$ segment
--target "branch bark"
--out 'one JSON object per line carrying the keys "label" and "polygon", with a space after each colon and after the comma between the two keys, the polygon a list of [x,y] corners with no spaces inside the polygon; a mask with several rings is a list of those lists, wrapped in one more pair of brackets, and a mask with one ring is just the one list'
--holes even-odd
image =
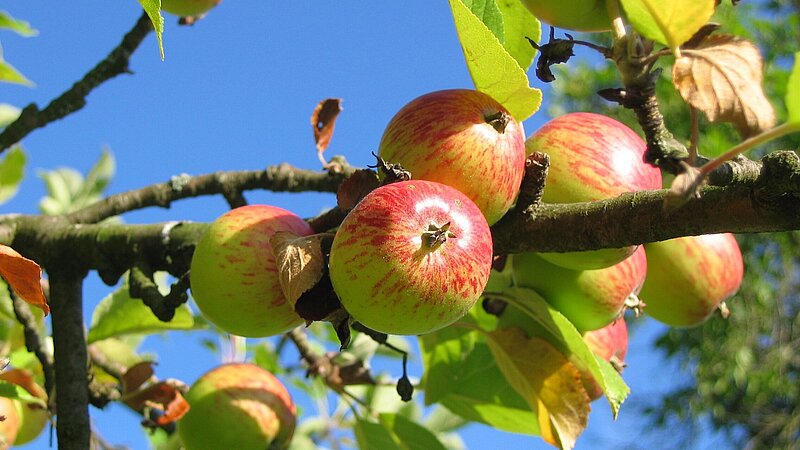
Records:
{"label": "branch bark", "polygon": [[129,73],[128,65],[131,56],[152,29],[152,24],[147,15],[143,13],[134,26],[124,37],[121,43],[103,60],[88,72],[85,76],[57,98],[51,101],[43,110],[39,110],[36,104],[30,104],[23,109],[19,117],[0,133],[0,153],[21,140],[31,132],[47,125],[83,108],[86,103],[86,98],[93,89],[112,78],[123,73]]}
{"label": "branch bark", "polygon": [[88,359],[83,320],[82,293],[82,283],[85,275],[70,269],[49,271],[51,295],[50,302],[52,316],[53,338],[54,343],[58,449],[63,450],[84,450],[90,447],[91,433],[89,412],[88,377]]}

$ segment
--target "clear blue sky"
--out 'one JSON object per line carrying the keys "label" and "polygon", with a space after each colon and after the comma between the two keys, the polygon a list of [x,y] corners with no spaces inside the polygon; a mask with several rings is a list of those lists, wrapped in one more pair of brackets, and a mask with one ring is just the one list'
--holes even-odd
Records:
{"label": "clear blue sky", "polygon": [[[222,170],[257,169],[284,161],[303,168],[318,169],[309,117],[316,103],[327,97],[343,97],[343,107],[328,154],[343,154],[353,165],[368,165],[386,123],[401,106],[418,95],[439,89],[471,86],[446,1],[370,2],[246,2],[227,0],[195,27],[176,27],[176,17],[166,16],[165,61],[160,61],[155,38],[152,34],[134,56],[130,67],[134,74],[121,76],[93,91],[84,110],[30,135],[22,142],[30,159],[27,175],[18,196],[0,208],[0,212],[36,213],[38,201],[46,192],[35,171],[68,165],[86,172],[105,146],[113,150],[119,169],[108,192],[117,193],[165,181],[181,172],[196,175]],[[2,6],[13,16],[30,21],[41,35],[25,39],[5,31],[0,36],[5,58],[37,84],[33,89],[0,83],[0,101],[21,107],[33,101],[42,107],[67,88],[107,54],[141,15],[136,0],[97,2],[32,2],[11,0]],[[633,406],[653,400],[653,396],[683,377],[649,348],[660,327],[649,321],[634,338],[625,377],[633,391],[617,422],[612,424],[607,403],[595,402],[589,427],[577,445],[582,449],[615,448],[646,434],[646,423]],[[181,379],[189,383],[218,362],[213,354],[198,344],[205,334],[172,333],[145,341],[144,350],[159,353],[157,375]],[[169,210],[149,209],[124,216],[129,224],[176,220],[209,221],[228,210],[226,202],[219,196],[178,202]],[[116,405],[105,411],[92,410],[95,426],[108,441],[138,449],[147,447],[136,416]],[[336,203],[333,195],[250,192],[245,195],[250,203],[269,203],[290,209],[302,216],[312,216]],[[461,434],[469,449],[500,447],[507,449],[548,448],[539,438],[513,435],[477,425],[465,428]],[[85,286],[86,321],[97,302],[111,290],[92,276]],[[529,134],[548,119],[542,111],[524,124]],[[48,448],[46,435],[27,448]],[[411,368],[413,377],[422,375],[418,364]]]}

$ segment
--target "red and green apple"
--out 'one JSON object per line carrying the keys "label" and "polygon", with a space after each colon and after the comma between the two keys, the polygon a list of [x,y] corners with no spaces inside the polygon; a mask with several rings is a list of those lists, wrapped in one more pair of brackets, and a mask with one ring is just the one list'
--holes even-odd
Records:
{"label": "red and green apple", "polygon": [[487,283],[492,263],[492,237],[486,220],[476,205],[466,196],[457,190],[444,184],[422,180],[410,180],[382,186],[365,196],[346,217],[337,231],[331,247],[329,263],[332,285],[343,306],[355,320],[372,329],[385,333],[411,335],[428,333],[446,326],[463,317],[479,298]]}

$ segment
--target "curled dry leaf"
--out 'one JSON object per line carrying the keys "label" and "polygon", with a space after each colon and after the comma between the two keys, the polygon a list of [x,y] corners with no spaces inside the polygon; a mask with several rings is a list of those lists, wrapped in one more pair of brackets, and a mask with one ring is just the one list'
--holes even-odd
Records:
{"label": "curled dry leaf", "polygon": [[300,236],[288,231],[279,231],[273,235],[270,241],[279,273],[279,279],[284,295],[289,303],[294,306],[302,294],[312,288],[322,278],[325,262],[322,247],[322,241],[326,234],[317,234],[309,236]]}
{"label": "curled dry leaf", "polygon": [[587,426],[590,409],[590,399],[582,383],[578,369],[558,350],[542,338],[529,338],[522,330],[515,328],[500,328],[488,334],[489,347],[499,368],[513,388],[522,396],[537,415],[542,438],[552,445],[562,448],[572,449],[577,438]]}
{"label": "curled dry leaf", "polygon": [[744,39],[730,35],[711,35],[691,49],[685,49],[673,65],[673,83],[683,97],[689,104],[705,113],[711,122],[723,121],[732,123],[743,137],[748,137],[773,127],[776,121],[774,110],[765,95],[762,86],[762,61],[758,48],[752,43]]}
{"label": "curled dry leaf", "polygon": [[352,209],[364,196],[381,185],[377,175],[374,171],[367,169],[360,169],[351,174],[339,187],[337,191],[337,204],[340,209],[347,211]]}
{"label": "curled dry leaf", "polygon": [[189,389],[183,382],[173,379],[167,379],[165,380],[151,384],[134,392],[124,395],[121,399],[124,403],[136,411],[141,411],[146,407],[153,408],[165,411],[165,413],[157,420],[156,425],[162,426],[176,421],[182,417],[190,408],[188,403],[181,393]]}
{"label": "curled dry leaf", "polygon": [[130,367],[121,378],[122,386],[122,394],[125,395],[137,390],[154,376],[153,362],[149,361],[142,361]]}
{"label": "curled dry leaf", "polygon": [[0,245],[0,276],[5,279],[10,286],[18,296],[28,303],[42,309],[46,315],[49,314],[50,309],[42,289],[41,278],[42,280],[42,269],[36,262],[24,257],[10,247],[4,245]]}
{"label": "curled dry leaf", "polygon": [[341,105],[342,99],[336,98],[330,98],[320,102],[315,108],[311,117],[311,123],[313,128],[318,157],[326,168],[328,164],[322,156],[322,154],[329,145],[334,129],[336,119],[341,111]]}

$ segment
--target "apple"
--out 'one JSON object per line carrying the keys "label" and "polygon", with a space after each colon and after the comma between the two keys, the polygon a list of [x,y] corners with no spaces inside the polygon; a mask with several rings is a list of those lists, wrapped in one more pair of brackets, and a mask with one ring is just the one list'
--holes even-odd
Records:
{"label": "apple", "polygon": [[190,277],[192,295],[199,309],[207,319],[228,333],[248,337],[266,337],[287,331],[303,322],[286,299],[280,285],[277,268],[269,238],[279,231],[289,231],[299,235],[309,235],[314,233],[307,223],[294,213],[275,206],[263,205],[250,205],[233,209],[215,220],[199,240],[192,258]]}
{"label": "apple", "polygon": [[492,264],[492,239],[488,224],[478,207],[465,195],[452,187],[440,183],[422,180],[410,180],[385,185],[376,189],[363,198],[344,219],[333,240],[329,261],[329,270],[333,288],[346,311],[357,321],[367,327],[383,333],[412,335],[428,333],[449,325],[466,314],[479,298],[487,283]]}
{"label": "apple", "polygon": [[[528,154],[538,151],[550,155],[550,166],[542,199],[546,203],[568,203],[594,201],[615,197],[626,192],[661,189],[662,185],[660,170],[644,162],[646,143],[629,127],[611,118],[593,113],[569,113],[549,121],[526,140],[526,147]],[[543,258],[554,264],[571,269],[597,269],[610,266],[633,254],[637,246],[631,246],[619,249],[606,249],[583,252],[559,253],[540,253]]]}
{"label": "apple", "polygon": [[33,396],[43,401],[37,402],[25,399],[16,398],[0,397],[0,414],[7,417],[6,421],[0,422],[0,448],[8,448],[2,445],[3,439],[7,445],[21,445],[32,441],[40,435],[45,426],[49,422],[50,416],[46,408],[47,395],[44,389],[34,381],[33,374],[28,370],[14,368],[0,372],[0,380],[20,386]]}
{"label": "apple", "polygon": [[161,0],[161,8],[163,11],[183,17],[191,17],[200,16],[219,4],[222,0]]}
{"label": "apple", "polygon": [[420,96],[406,105],[391,119],[380,141],[378,155],[389,163],[397,163],[410,172],[413,178],[434,181],[451,186],[462,192],[478,206],[490,225],[498,221],[512,205],[518,194],[525,167],[525,137],[522,125],[515,120],[502,105],[486,94],[475,90],[453,89],[433,92]]}
{"label": "apple", "polygon": [[555,27],[572,30],[589,32],[598,31],[606,31],[611,29],[611,20],[606,9],[605,0],[523,0],[522,3],[539,19]]}
{"label": "apple", "polygon": [[603,328],[621,316],[624,310],[626,300],[639,292],[647,274],[647,261],[644,248],[640,246],[630,257],[608,268],[578,271],[564,268],[551,264],[534,253],[517,254],[513,256],[514,279],[517,285],[534,290],[552,306],[570,320],[580,332]]}
{"label": "apple", "polygon": [[647,306],[645,311],[656,320],[672,326],[681,327],[690,327],[698,325],[705,321],[721,303],[737,292],[741,284],[744,270],[742,255],[734,236],[729,233],[682,237],[665,241],[645,244],[650,268],[640,295]]}
{"label": "apple", "polygon": [[270,372],[254,364],[238,363],[218,366],[201,376],[191,387],[185,397],[191,409],[178,421],[177,430],[186,450],[207,449],[232,449],[243,450],[286,449],[290,444],[296,424],[296,408],[285,386]]}
{"label": "apple", "polygon": [[[621,318],[614,321],[610,324],[600,329],[587,332],[583,335],[583,340],[594,354],[606,361],[610,362],[614,368],[621,372],[624,367],[624,362],[628,348],[628,335],[627,326],[625,320]],[[602,390],[593,377],[587,372],[581,372],[581,378],[587,392],[592,400],[596,400],[602,396]]]}
{"label": "apple", "polygon": [[0,449],[5,449],[12,446],[16,439],[21,421],[15,401],[10,398],[4,397],[0,397],[0,416],[4,417],[4,420],[0,421]]}

